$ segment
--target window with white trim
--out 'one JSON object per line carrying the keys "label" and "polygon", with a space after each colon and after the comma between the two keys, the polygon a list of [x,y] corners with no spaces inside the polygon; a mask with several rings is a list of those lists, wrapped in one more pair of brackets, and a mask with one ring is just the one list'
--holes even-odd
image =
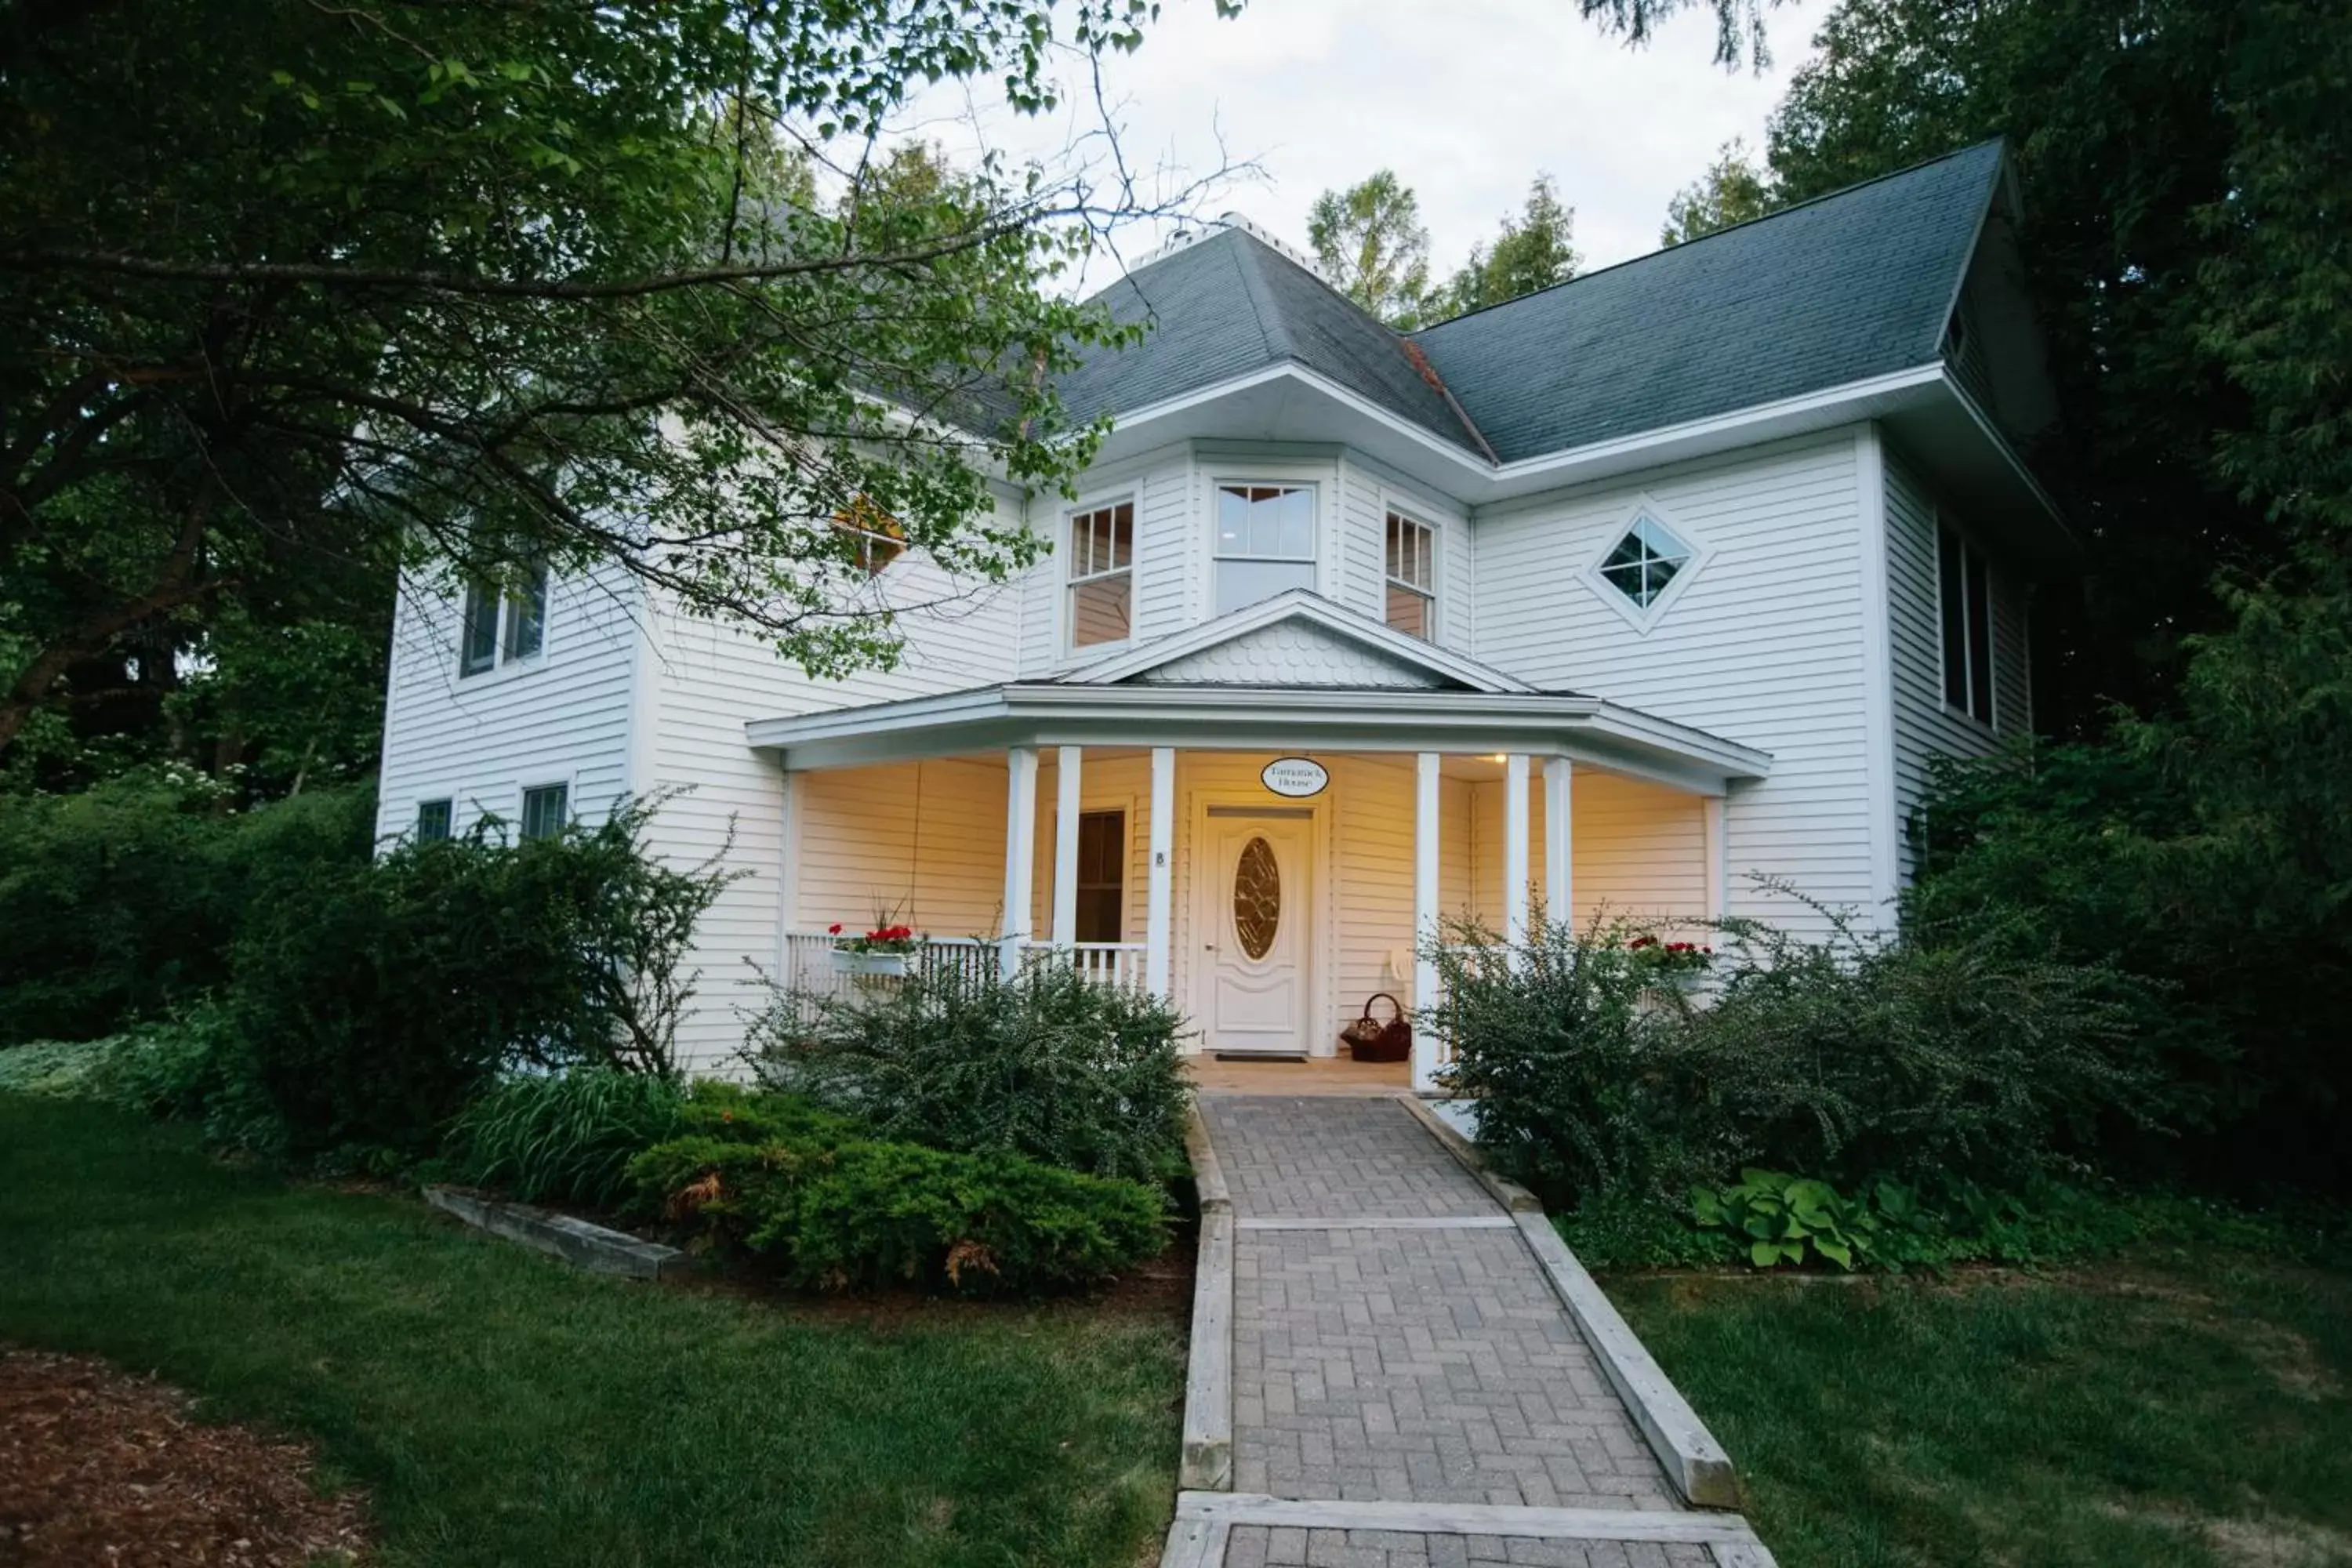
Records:
{"label": "window with white trim", "polygon": [[452,836],[453,821],[453,800],[446,798],[421,801],[418,805],[415,839],[419,842],[446,840]]}
{"label": "window with white trim", "polygon": [[1218,486],[1215,516],[1213,613],[1222,616],[1296,588],[1314,588],[1316,577],[1316,490],[1310,486],[1227,484]]}
{"label": "window with white trim", "polygon": [[497,583],[478,579],[467,584],[463,611],[460,647],[460,676],[481,675],[502,664],[517,664],[534,659],[543,651],[550,578],[549,568],[543,563],[528,568],[513,585],[502,593]]}
{"label": "window with white trim", "polygon": [[833,515],[832,527],[847,543],[858,570],[870,578],[879,574],[905,551],[904,527],[898,520],[862,493]]}
{"label": "window with white trim", "polygon": [[1990,574],[1983,557],[1951,528],[1938,524],[1938,567],[1944,699],[1948,707],[1989,727],[1994,723],[1993,650]]}
{"label": "window with white trim", "polygon": [[1070,520],[1067,594],[1069,645],[1074,649],[1125,641],[1131,632],[1134,518],[1132,502],[1123,501],[1072,515]]}
{"label": "window with white trim", "polygon": [[1638,514],[1597,569],[1601,578],[1640,610],[1646,611],[1655,605],[1677,575],[1689,564],[1693,552],[1690,546],[1654,516],[1643,510]]}
{"label": "window with white trim", "polygon": [[1437,539],[1435,529],[1391,510],[1386,517],[1385,622],[1391,626],[1425,639],[1433,637]]}
{"label": "window with white trim", "polygon": [[560,835],[568,824],[568,784],[555,784],[525,789],[522,795],[520,837],[526,840]]}
{"label": "window with white trim", "polygon": [[1076,942],[1118,942],[1122,941],[1125,900],[1124,882],[1128,851],[1125,810],[1084,811],[1078,817],[1078,852]]}

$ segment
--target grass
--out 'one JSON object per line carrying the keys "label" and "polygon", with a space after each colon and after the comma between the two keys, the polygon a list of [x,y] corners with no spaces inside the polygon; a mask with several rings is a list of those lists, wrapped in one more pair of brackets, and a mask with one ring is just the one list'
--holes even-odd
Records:
{"label": "grass", "polygon": [[329,1472],[369,1489],[385,1565],[856,1564],[862,1568],[1127,1564],[1150,1556],[1171,1503],[1183,1364],[1182,1326],[1169,1310],[929,1307],[863,1314],[601,1280],[466,1231],[406,1199],[296,1185],[209,1162],[186,1136],[87,1104],[0,1097],[0,1341],[102,1355],[194,1390],[208,1415],[258,1423],[313,1440]]}
{"label": "grass", "polygon": [[1743,1469],[1752,1521],[1784,1568],[2000,1563],[2126,1568],[2313,1568],[2352,1562],[2352,1276],[2213,1251],[2145,1253],[2116,1265],[2042,1278],[2003,1275],[1811,1285],[1790,1279],[1619,1278],[1609,1292]]}

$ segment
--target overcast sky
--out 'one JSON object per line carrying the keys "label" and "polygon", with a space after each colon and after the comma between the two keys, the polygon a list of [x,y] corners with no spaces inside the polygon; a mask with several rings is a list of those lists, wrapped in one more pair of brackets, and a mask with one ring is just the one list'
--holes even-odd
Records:
{"label": "overcast sky", "polygon": [[[1763,74],[1714,65],[1712,13],[1685,13],[1641,49],[1630,49],[1578,16],[1574,0],[1249,0],[1240,17],[1219,21],[1209,0],[1171,0],[1139,51],[1106,66],[1106,93],[1118,114],[1129,159],[1201,173],[1220,163],[1219,134],[1231,159],[1256,161],[1264,178],[1241,180],[1207,203],[1206,211],[1236,210],[1303,248],[1307,208],[1315,196],[1387,165],[1417,192],[1431,238],[1434,275],[1442,279],[1519,204],[1538,170],[1551,172],[1575,215],[1575,239],[1588,270],[1654,249],[1669,196],[1698,175],[1724,142],[1741,134],[1759,149],[1764,123],[1826,7],[1818,0],[1767,12],[1776,64]],[[1040,156],[1060,146],[1068,128],[988,117],[989,133],[1005,151]],[[920,102],[925,114],[943,117],[962,104],[936,92]],[[964,138],[935,118],[929,130],[953,144]]]}

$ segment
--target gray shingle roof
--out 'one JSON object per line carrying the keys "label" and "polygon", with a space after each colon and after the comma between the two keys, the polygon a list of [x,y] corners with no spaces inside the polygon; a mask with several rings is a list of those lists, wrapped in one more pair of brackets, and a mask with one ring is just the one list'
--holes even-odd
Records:
{"label": "gray shingle roof", "polygon": [[2001,163],[2000,144],[1992,142],[1426,330],[1417,341],[1504,462],[1678,424],[1933,362]]}
{"label": "gray shingle roof", "polygon": [[1152,261],[1097,295],[1120,320],[1152,323],[1141,344],[1118,353],[1097,353],[1060,383],[1065,402],[1079,417],[1132,410],[1286,362],[1307,366],[1482,458],[1481,436],[1504,463],[1734,411],[1933,362],[2002,161],[2000,143],[1989,142],[1414,333],[1412,339],[1477,428],[1475,436],[1416,365],[1407,341],[1279,252],[1241,230],[1228,230]]}
{"label": "gray shingle roof", "polygon": [[1141,344],[1118,353],[1097,353],[1058,384],[1066,405],[1080,419],[1139,408],[1283,363],[1295,363],[1332,379],[1446,440],[1475,451],[1475,441],[1440,394],[1417,369],[1401,336],[1278,251],[1240,229],[1228,229],[1166,255],[1096,295],[1123,322],[1144,321],[1150,328]]}

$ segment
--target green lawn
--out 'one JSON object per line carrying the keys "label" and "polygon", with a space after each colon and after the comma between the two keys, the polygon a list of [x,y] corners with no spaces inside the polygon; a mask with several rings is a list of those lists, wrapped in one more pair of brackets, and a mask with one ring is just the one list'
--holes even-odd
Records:
{"label": "green lawn", "polygon": [[1971,1564],[2308,1568],[2352,1560],[2352,1279],[2224,1254],[2152,1258],[2042,1279],[2002,1277],[1840,1285],[1764,1279],[1616,1279],[1609,1292],[1743,1469],[1754,1523],[1784,1568]]}
{"label": "green lawn", "polygon": [[1124,1565],[1150,1556],[1172,1500],[1183,1363],[1182,1323],[1149,1309],[924,1307],[871,1316],[596,1279],[459,1228],[414,1202],[286,1184],[211,1163],[184,1138],[87,1105],[0,1096],[0,1341],[103,1355],[196,1391],[209,1413],[310,1436],[331,1471],[369,1489],[387,1564],[603,1565]]}

